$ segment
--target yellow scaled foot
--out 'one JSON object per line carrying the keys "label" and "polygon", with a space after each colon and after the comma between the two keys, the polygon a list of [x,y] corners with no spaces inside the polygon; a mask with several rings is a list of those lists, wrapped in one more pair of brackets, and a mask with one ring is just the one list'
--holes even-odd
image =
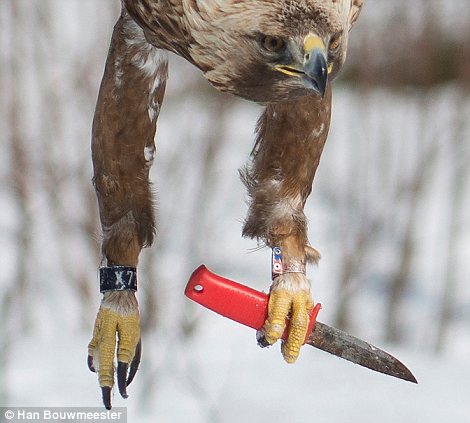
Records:
{"label": "yellow scaled foot", "polygon": [[288,334],[287,339],[283,342],[281,350],[284,358],[286,362],[291,363],[295,362],[299,355],[301,347],[304,343],[309,323],[309,313],[313,307],[308,280],[302,273],[287,273],[276,278],[271,289],[268,307],[268,317],[258,337],[261,346],[273,345],[277,340],[281,338],[288,323]]}
{"label": "yellow scaled foot", "polygon": [[[126,388],[135,376],[140,360],[141,349],[140,342],[140,323],[138,309],[132,310],[123,310],[119,306],[120,298],[117,302],[117,307],[113,307],[108,300],[107,304],[104,299],[96,319],[92,339],[88,346],[88,365],[90,370],[99,372],[99,384],[102,389],[104,405],[107,409],[111,409],[110,393],[114,383],[114,359],[116,354],[118,363],[117,376],[119,391],[123,397],[127,397]],[[116,334],[117,336],[117,355],[116,352]],[[130,369],[128,374],[129,364]]]}

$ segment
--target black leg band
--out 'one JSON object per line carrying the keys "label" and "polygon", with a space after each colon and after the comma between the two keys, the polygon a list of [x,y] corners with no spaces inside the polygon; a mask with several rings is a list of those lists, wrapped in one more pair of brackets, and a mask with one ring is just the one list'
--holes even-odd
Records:
{"label": "black leg band", "polygon": [[136,267],[128,266],[113,266],[109,267],[102,267],[99,269],[100,279],[100,292],[111,291],[119,291],[128,290],[137,291],[137,272]]}

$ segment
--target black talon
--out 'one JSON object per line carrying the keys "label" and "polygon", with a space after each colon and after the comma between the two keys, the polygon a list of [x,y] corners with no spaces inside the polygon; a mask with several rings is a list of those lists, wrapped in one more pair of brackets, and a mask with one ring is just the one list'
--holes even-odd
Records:
{"label": "black talon", "polygon": [[127,398],[128,396],[126,389],[127,386],[126,381],[127,376],[128,364],[124,362],[118,362],[117,373],[117,379],[119,391],[120,393],[123,398]]}
{"label": "black talon", "polygon": [[141,344],[141,340],[139,340],[138,345],[137,343],[135,354],[130,367],[129,374],[127,380],[127,385],[128,387],[133,380],[135,376],[139,366],[141,358],[142,347]]}
{"label": "black talon", "polygon": [[102,393],[102,397],[103,403],[105,407],[107,410],[111,410],[112,406],[111,405],[111,387],[103,386],[105,387],[101,387]]}
{"label": "black talon", "polygon": [[256,336],[258,345],[262,348],[269,347],[271,344],[268,343],[265,337],[265,333],[263,329],[259,330],[258,329]]}
{"label": "black talon", "polygon": [[87,364],[90,371],[95,372],[96,372],[96,371],[93,364],[93,357],[90,355],[88,355],[87,360]]}

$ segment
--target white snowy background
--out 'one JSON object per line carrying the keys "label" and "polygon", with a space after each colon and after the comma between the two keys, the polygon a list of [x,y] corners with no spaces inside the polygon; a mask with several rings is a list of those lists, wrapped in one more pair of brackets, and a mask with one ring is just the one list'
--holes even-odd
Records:
{"label": "white snowy background", "polygon": [[[468,279],[470,256],[469,180],[470,132],[470,67],[469,48],[470,1],[466,0],[368,1],[352,37],[349,65],[335,89],[331,132],[306,210],[310,223],[310,241],[324,255],[318,268],[309,268],[316,300],[324,304],[318,320],[341,327],[399,357],[416,374],[418,386],[378,374],[306,346],[295,366],[283,363],[278,346],[262,350],[256,345],[254,332],[190,303],[182,294],[190,273],[202,262],[216,272],[261,290],[268,289],[270,252],[239,236],[247,205],[237,170],[245,164],[252,145],[254,126],[261,107],[215,92],[199,74],[181,59],[172,56],[169,85],[157,132],[157,158],[151,173],[158,196],[159,235],[155,246],[142,253],[139,296],[144,327],[142,364],[125,401],[116,392],[112,405],[128,407],[129,422],[427,422],[470,423],[470,286]],[[91,183],[90,131],[94,107],[112,29],[119,12],[119,0],[4,0],[0,1],[0,385],[0,406],[101,406],[97,377],[86,369],[87,346],[100,299],[97,277],[100,238],[97,209]],[[421,47],[450,53],[427,64],[409,38],[417,34],[428,43]],[[402,56],[410,60],[392,72],[393,58]],[[443,68],[451,73],[435,77],[434,70]]]}

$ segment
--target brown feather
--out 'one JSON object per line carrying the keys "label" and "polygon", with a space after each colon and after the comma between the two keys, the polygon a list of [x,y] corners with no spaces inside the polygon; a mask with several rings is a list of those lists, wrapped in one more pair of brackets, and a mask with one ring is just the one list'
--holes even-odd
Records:
{"label": "brown feather", "polygon": [[243,231],[243,235],[261,240],[271,247],[281,244],[284,238],[292,236],[296,238],[297,250],[302,250],[302,256],[308,243],[307,236],[307,220],[303,211],[306,199],[310,193],[313,181],[328,133],[331,113],[331,87],[328,87],[325,98],[321,99],[313,94],[293,101],[268,105],[258,123],[256,144],[252,154],[253,163],[242,172],[242,179],[247,187],[250,198],[250,207]]}
{"label": "brown feather", "polygon": [[149,156],[153,151],[157,117],[163,97],[167,75],[167,61],[164,53],[146,43],[141,29],[127,16],[124,12],[115,27],[94,117],[92,136],[92,152],[94,168],[94,183],[99,203],[100,215],[104,237],[102,250],[109,263],[132,265],[136,264],[140,250],[143,246],[151,244],[155,233],[155,221],[153,209],[153,197],[148,179],[150,163]]}

